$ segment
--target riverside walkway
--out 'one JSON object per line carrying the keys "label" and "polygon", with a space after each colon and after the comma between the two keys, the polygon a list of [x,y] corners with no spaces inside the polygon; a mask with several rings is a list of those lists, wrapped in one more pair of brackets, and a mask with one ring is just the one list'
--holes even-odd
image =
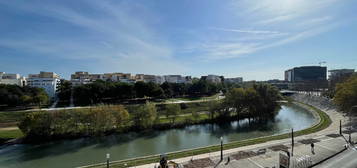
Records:
{"label": "riverside walkway", "polygon": [[[220,151],[171,160],[177,163],[181,164],[188,168],[223,167],[263,168],[268,167],[278,167],[279,155],[283,150],[288,150],[291,154],[291,139],[287,137],[287,139],[271,141],[264,143],[231,149],[223,151],[224,155],[223,161],[220,161]],[[332,123],[328,128],[311,134],[295,137],[294,142],[294,150],[292,158],[309,157],[313,166],[345,150],[346,140],[349,136],[347,134],[339,135],[339,127],[340,119],[343,123],[347,123],[348,119],[334,109],[330,108],[326,109],[318,107],[323,111],[330,116]],[[136,166],[136,168],[153,168],[158,165],[158,162],[146,165]],[[315,148],[314,155],[311,151],[310,142],[314,142]],[[352,133],[352,141],[357,141],[357,133]],[[349,146],[346,150],[349,150],[354,147]],[[228,163],[228,156],[230,160]],[[346,128],[342,129],[346,131]]]}

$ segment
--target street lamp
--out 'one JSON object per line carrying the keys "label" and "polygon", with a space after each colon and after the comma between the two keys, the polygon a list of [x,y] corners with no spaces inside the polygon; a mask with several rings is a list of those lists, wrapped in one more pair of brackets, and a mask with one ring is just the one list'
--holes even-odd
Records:
{"label": "street lamp", "polygon": [[110,154],[108,153],[106,154],[107,164],[107,168],[109,168],[109,164]]}
{"label": "street lamp", "polygon": [[223,159],[223,137],[220,137],[221,143],[221,162]]}
{"label": "street lamp", "polygon": [[293,156],[294,150],[294,132],[292,127],[291,131],[292,145],[291,156]]}

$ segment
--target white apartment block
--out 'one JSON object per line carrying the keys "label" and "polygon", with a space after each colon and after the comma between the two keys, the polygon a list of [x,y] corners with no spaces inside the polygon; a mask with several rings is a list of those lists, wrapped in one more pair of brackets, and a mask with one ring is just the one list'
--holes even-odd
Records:
{"label": "white apartment block", "polygon": [[46,92],[50,98],[54,98],[56,96],[58,85],[59,87],[60,81],[60,76],[53,72],[42,72],[41,70],[40,74],[29,74],[27,82],[27,85],[32,87],[43,88]]}
{"label": "white apartment block", "polygon": [[206,78],[207,81],[210,82],[214,83],[218,83],[222,82],[221,76],[215,75],[208,75]]}
{"label": "white apartment block", "polygon": [[97,80],[110,81],[116,82],[135,83],[135,81],[131,75],[130,73],[113,73],[95,74],[89,74],[88,72],[78,71],[80,72],[75,72],[75,73],[71,75],[71,82],[73,86],[77,86],[79,85],[91,83]]}
{"label": "white apartment block", "polygon": [[180,75],[165,75],[164,78],[166,82],[171,83],[192,83],[192,79],[191,76],[188,76],[184,77]]}
{"label": "white apartment block", "polygon": [[133,76],[129,73],[115,73],[93,74],[89,74],[88,72],[78,71],[71,75],[71,80],[72,86],[77,86],[79,85],[91,83],[97,80],[110,81],[117,82],[134,83],[139,81],[146,82],[152,82],[157,84],[161,84],[165,82],[174,83],[192,83],[192,79],[191,76],[171,75],[160,76],[156,75],[136,74],[137,75]]}
{"label": "white apartment block", "polygon": [[243,83],[243,78],[241,77],[238,77],[234,78],[226,78],[225,77],[224,82],[229,83]]}
{"label": "white apartment block", "polygon": [[0,84],[7,84],[12,85],[25,86],[26,84],[26,78],[24,77],[22,77],[18,74],[8,74],[4,72],[0,72]]}

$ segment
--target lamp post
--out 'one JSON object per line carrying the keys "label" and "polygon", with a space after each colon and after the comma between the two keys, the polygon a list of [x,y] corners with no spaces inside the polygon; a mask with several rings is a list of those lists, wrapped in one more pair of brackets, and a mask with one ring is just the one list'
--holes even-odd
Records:
{"label": "lamp post", "polygon": [[221,162],[223,159],[223,137],[220,138],[221,142]]}
{"label": "lamp post", "polygon": [[106,154],[107,164],[107,168],[109,168],[109,164],[110,154],[108,153]]}
{"label": "lamp post", "polygon": [[291,156],[293,156],[294,150],[294,132],[292,127],[291,131],[292,145]]}
{"label": "lamp post", "polygon": [[340,120],[340,121],[339,134],[342,135],[342,120]]}

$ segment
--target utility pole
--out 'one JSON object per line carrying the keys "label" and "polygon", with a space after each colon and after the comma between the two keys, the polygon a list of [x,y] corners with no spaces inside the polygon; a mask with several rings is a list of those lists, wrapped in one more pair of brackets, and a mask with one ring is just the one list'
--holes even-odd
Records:
{"label": "utility pole", "polygon": [[342,120],[340,120],[340,121],[339,134],[342,135]]}
{"label": "utility pole", "polygon": [[220,138],[221,142],[221,161],[223,161],[223,137]]}
{"label": "utility pole", "polygon": [[357,109],[357,105],[353,106],[352,105],[349,116],[350,123],[349,138],[349,142],[351,145],[352,141],[351,135],[352,131],[352,127],[353,129],[352,124],[352,111],[354,111],[354,109]]}
{"label": "utility pole", "polygon": [[294,132],[292,127],[291,131],[292,145],[291,156],[293,156],[294,150]]}

